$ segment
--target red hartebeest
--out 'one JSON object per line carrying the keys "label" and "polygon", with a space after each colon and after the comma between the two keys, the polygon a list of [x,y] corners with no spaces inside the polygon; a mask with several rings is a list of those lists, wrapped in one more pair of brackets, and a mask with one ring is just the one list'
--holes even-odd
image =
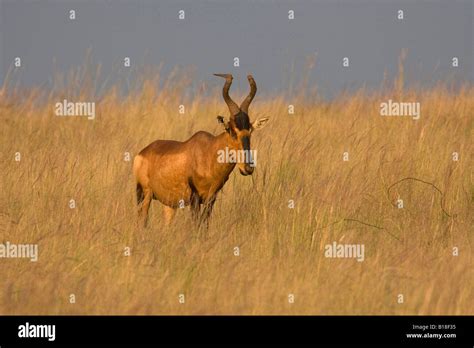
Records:
{"label": "red hartebeest", "polygon": [[[145,147],[134,159],[133,169],[137,184],[136,188],[139,218],[142,225],[146,227],[151,199],[159,200],[164,206],[165,223],[169,224],[177,208],[184,205],[190,205],[194,217],[200,223],[208,220],[217,194],[222,188],[236,165],[235,161],[222,162],[217,160],[219,150],[243,151],[246,155],[250,153],[250,138],[253,131],[262,128],[267,122],[269,118],[261,118],[251,124],[248,114],[248,109],[257,91],[257,87],[253,77],[249,74],[248,79],[251,89],[249,94],[239,107],[229,96],[229,91],[233,78],[231,74],[214,74],[226,79],[223,89],[223,97],[230,111],[230,118],[228,122],[221,116],[216,117],[223,126],[225,131],[219,135],[215,136],[205,131],[199,131],[186,141],[182,142],[170,140],[158,140]],[[237,164],[242,175],[252,175],[254,168],[251,157],[247,155],[244,160]],[[204,207],[201,213],[201,203]]]}

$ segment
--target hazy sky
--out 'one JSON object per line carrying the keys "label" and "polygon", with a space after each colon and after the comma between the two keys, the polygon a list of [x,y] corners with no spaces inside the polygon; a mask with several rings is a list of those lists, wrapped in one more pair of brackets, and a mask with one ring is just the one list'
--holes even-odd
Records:
{"label": "hazy sky", "polygon": [[[385,69],[391,77],[396,73],[398,57],[402,48],[407,48],[406,70],[410,82],[417,81],[427,84],[446,79],[473,79],[473,0],[418,1],[348,0],[344,1],[278,0],[241,0],[237,1],[197,0],[124,1],[60,0],[50,1],[0,0],[0,78],[2,83],[16,56],[22,59],[21,77],[15,73],[24,85],[43,84],[51,78],[54,56],[58,69],[65,71],[83,62],[87,49],[91,47],[93,63],[102,63],[104,75],[112,74],[112,63],[121,63],[126,55],[132,59],[132,65],[143,64],[157,65],[162,61],[164,72],[170,71],[176,64],[195,67],[198,79],[222,84],[211,74],[217,72],[233,72],[238,85],[247,88],[245,76],[249,72],[253,73],[261,91],[289,90],[290,78],[297,82],[303,77],[304,65],[308,57],[317,53],[316,65],[309,76],[311,84],[317,83],[323,95],[329,96],[343,88],[362,86],[377,87],[383,79]],[[456,70],[451,67],[452,56],[459,57],[459,66]],[[349,57],[350,67],[342,68],[342,57]],[[179,20],[177,12],[181,9],[185,11],[185,20]],[[240,57],[240,67],[233,67],[233,57]],[[76,20],[69,20],[70,9],[76,10]],[[404,20],[397,20],[398,9],[404,10]],[[294,10],[295,19],[288,20],[288,10]]]}

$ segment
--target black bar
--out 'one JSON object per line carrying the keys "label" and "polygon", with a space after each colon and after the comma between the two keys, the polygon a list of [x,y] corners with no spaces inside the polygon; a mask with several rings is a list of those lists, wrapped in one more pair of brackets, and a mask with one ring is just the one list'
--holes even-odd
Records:
{"label": "black bar", "polygon": [[[132,346],[148,344],[260,344],[327,344],[352,345],[360,344],[423,345],[427,346],[440,345],[450,346],[457,345],[474,347],[474,321],[472,316],[178,316],[2,316],[0,320],[0,348],[7,348],[11,346],[73,344],[128,345]],[[19,338],[19,327],[27,323],[31,325],[55,325],[55,339],[51,342],[46,338]],[[455,334],[456,337],[442,338],[425,337],[421,338],[408,338],[406,334]]]}

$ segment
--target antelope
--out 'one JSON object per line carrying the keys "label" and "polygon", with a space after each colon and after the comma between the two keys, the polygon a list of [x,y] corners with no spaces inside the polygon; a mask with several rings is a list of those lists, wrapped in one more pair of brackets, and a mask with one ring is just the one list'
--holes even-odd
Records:
{"label": "antelope", "polygon": [[252,175],[254,168],[251,155],[245,156],[245,160],[238,163],[230,161],[223,163],[217,160],[217,152],[228,149],[250,153],[250,138],[254,130],[263,128],[269,119],[265,117],[259,118],[251,124],[248,113],[248,109],[258,89],[252,75],[247,76],[251,90],[239,107],[228,94],[234,77],[230,74],[213,74],[226,79],[223,89],[223,98],[227,105],[230,113],[229,121],[225,120],[223,116],[216,116],[224,131],[216,136],[204,131],[199,131],[183,142],[171,140],[156,140],[140,151],[134,159],[133,170],[136,181],[136,189],[139,223],[143,228],[147,226],[149,208],[152,200],[157,200],[164,205],[164,220],[166,225],[170,224],[178,207],[190,206],[193,219],[200,225],[205,221],[208,225],[210,216],[218,193],[227,181],[236,164],[243,176]]}

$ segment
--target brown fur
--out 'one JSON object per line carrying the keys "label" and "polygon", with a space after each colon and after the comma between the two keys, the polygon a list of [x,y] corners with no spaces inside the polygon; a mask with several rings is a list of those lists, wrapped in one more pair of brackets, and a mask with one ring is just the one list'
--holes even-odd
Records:
{"label": "brown fur", "polygon": [[[217,163],[217,151],[226,147],[237,149],[236,143],[227,132],[215,136],[206,132],[200,131],[184,142],[165,140],[157,140],[146,147],[134,159],[133,171],[137,181],[137,189],[142,191],[143,197],[139,211],[143,224],[146,224],[149,206],[152,198],[156,199],[166,206],[175,209],[179,207],[181,201],[186,206],[191,204],[193,199],[196,200],[193,210],[197,210],[200,204],[212,205],[218,192],[224,185],[235,166],[235,163]],[[167,216],[174,214],[168,211]],[[168,222],[172,219],[167,218]]]}

